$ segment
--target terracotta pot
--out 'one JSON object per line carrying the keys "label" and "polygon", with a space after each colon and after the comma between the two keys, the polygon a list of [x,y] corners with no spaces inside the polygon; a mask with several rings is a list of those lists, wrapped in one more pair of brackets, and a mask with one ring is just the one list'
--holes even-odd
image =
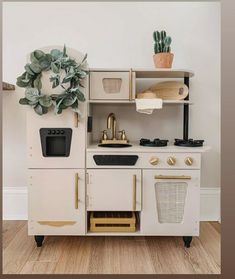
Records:
{"label": "terracotta pot", "polygon": [[173,53],[169,53],[165,52],[167,53],[158,53],[154,55],[153,56],[154,63],[156,68],[171,68],[172,66],[173,59],[174,55]]}

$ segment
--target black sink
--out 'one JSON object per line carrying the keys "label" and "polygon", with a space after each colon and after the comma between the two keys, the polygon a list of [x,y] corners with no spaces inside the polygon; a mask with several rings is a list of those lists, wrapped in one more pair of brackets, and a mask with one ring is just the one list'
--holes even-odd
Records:
{"label": "black sink", "polygon": [[133,146],[129,144],[115,143],[110,143],[108,144],[99,144],[98,146],[102,147],[117,148],[129,147]]}

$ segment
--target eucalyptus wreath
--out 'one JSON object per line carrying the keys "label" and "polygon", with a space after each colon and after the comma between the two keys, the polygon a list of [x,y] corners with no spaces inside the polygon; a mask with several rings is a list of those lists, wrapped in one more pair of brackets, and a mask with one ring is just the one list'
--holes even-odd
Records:
{"label": "eucalyptus wreath", "polygon": [[[85,98],[80,87],[84,87],[83,80],[88,74],[88,71],[84,69],[87,56],[87,53],[79,64],[67,55],[65,45],[62,51],[55,49],[51,50],[50,53],[45,53],[41,50],[35,50],[30,55],[30,63],[27,63],[24,68],[25,72],[17,78],[17,86],[25,88],[25,97],[20,99],[19,102],[22,105],[28,105],[32,107],[37,114],[42,115],[47,113],[49,108],[54,107],[55,114],[60,114],[65,109],[71,107],[73,111],[80,113],[78,106],[79,102],[84,102]],[[51,70],[52,72],[50,79],[53,88],[60,86],[64,89],[63,93],[59,94],[46,95],[41,91],[42,87],[41,77],[43,71],[48,71]],[[65,76],[61,78],[61,70],[64,70]]]}

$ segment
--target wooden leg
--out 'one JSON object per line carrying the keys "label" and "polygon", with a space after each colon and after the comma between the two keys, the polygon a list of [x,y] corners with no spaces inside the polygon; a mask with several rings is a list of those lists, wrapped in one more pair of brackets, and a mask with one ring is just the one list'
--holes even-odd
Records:
{"label": "wooden leg", "polygon": [[192,236],[183,236],[184,246],[187,248],[189,248],[192,240]]}
{"label": "wooden leg", "polygon": [[37,245],[37,247],[41,247],[44,239],[44,236],[39,235],[35,235],[34,237]]}

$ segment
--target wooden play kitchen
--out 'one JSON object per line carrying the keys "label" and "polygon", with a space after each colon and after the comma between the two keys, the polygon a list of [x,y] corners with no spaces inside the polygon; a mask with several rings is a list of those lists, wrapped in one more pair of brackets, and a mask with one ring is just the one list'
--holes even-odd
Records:
{"label": "wooden play kitchen", "polygon": [[[97,235],[162,236],[182,236],[186,247],[190,247],[192,236],[199,236],[201,155],[210,148],[203,146],[203,141],[192,141],[188,136],[190,99],[188,92],[190,79],[195,74],[188,70],[156,69],[89,69],[89,75],[86,80],[84,92],[87,101],[80,105],[81,117],[67,108],[62,114],[56,115],[52,112],[39,116],[29,109],[27,113],[27,121],[29,206],[28,229],[29,234],[35,236],[37,246],[41,246],[45,235],[80,235],[93,236]],[[135,100],[139,92],[143,96],[145,91],[154,93],[158,98],[162,96],[163,108],[170,106],[180,106],[182,110],[183,123],[182,128],[183,137],[168,145],[168,140],[156,139],[152,142],[145,138],[136,138],[135,132],[143,133],[146,138],[150,133],[149,127],[142,124],[144,117],[148,117],[149,122],[158,120],[152,115],[144,116],[134,110]],[[175,80],[182,81],[179,92],[180,99],[172,88],[176,88]],[[162,83],[157,86],[156,82],[162,82],[163,78],[167,83],[166,89],[160,96]],[[137,85],[147,81],[151,84],[143,90],[139,90]],[[130,114],[135,120],[130,123]],[[175,120],[168,124],[173,125]]]}

